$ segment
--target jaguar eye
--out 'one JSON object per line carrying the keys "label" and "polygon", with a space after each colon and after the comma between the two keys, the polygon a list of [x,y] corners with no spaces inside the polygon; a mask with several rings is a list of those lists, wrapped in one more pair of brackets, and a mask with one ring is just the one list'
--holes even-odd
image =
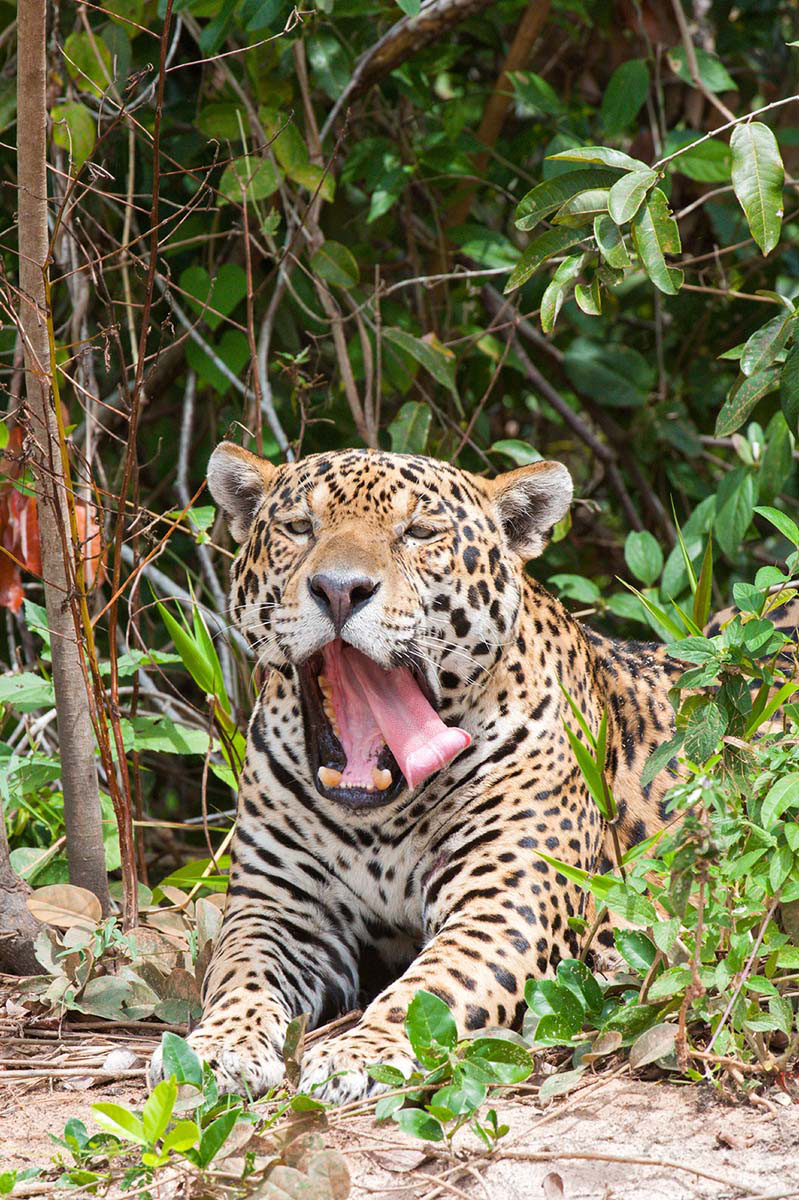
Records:
{"label": "jaguar eye", "polygon": [[283,527],[292,535],[298,537],[305,536],[311,533],[312,528],[310,520],[306,519],[297,519],[297,520],[285,522]]}
{"label": "jaguar eye", "polygon": [[437,529],[419,524],[416,524],[409,527],[406,531],[405,536],[413,540],[421,542],[429,541],[436,537],[440,531]]}

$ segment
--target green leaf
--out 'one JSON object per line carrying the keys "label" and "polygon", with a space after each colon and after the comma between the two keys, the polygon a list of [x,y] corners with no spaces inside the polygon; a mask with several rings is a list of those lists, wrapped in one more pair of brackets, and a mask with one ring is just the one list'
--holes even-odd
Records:
{"label": "green leaf", "polygon": [[504,295],[523,285],[535,272],[545,260],[564,251],[588,237],[590,232],[587,228],[576,231],[566,228],[548,230],[531,241],[524,251],[519,261],[510,276],[504,288]]}
{"label": "green leaf", "polygon": [[453,1017],[443,1000],[431,993],[424,990],[418,990],[408,1007],[405,1023],[407,1035],[416,1056],[425,1067],[434,1067],[439,1063],[446,1049],[453,1049],[457,1043],[457,1028]]}
{"label": "green leaf", "polygon": [[404,404],[388,428],[393,453],[424,454],[427,443],[432,417],[431,411],[424,402],[409,401]]}
{"label": "green leaf", "polygon": [[66,150],[70,154],[72,174],[76,176],[93,151],[96,141],[96,125],[94,117],[88,108],[80,102],[75,101],[53,106],[51,113],[53,125],[53,140],[56,145]]}
{"label": "green leaf", "polygon": [[599,215],[594,222],[594,236],[601,255],[607,264],[614,269],[622,269],[629,266],[631,262],[621,231],[609,215]]}
{"label": "green leaf", "polygon": [[636,578],[648,586],[652,585],[659,576],[663,568],[663,553],[658,543],[652,534],[646,531],[631,531],[627,537],[624,550],[626,563]]}
{"label": "green leaf", "polygon": [[[711,92],[737,91],[738,87],[721,62],[716,56],[699,47],[693,47],[699,76],[704,87]],[[688,64],[686,52],[682,45],[669,51],[668,56],[669,63],[672,69],[684,83],[695,86]]]}
{"label": "green leaf", "polygon": [[754,511],[767,520],[788,540],[795,546],[799,548],[799,526],[788,515],[777,509],[769,506],[756,506]]}
{"label": "green leaf", "polygon": [[588,168],[560,174],[537,185],[522,198],[515,211],[515,224],[520,230],[528,231],[545,218],[557,210],[572,197],[588,189],[600,187],[609,187],[618,177],[618,171]]}
{"label": "green leaf", "polygon": [[687,757],[698,764],[702,764],[718,750],[720,741],[727,729],[727,719],[718,704],[711,699],[691,711],[684,732],[684,750]]}
{"label": "green leaf", "polygon": [[103,39],[93,33],[76,32],[68,35],[64,42],[63,51],[69,73],[78,89],[98,98],[102,96],[113,80],[112,56]]}
{"label": "green leaf", "polygon": [[392,1118],[406,1134],[422,1139],[436,1142],[444,1140],[444,1132],[440,1122],[432,1115],[417,1108],[407,1108],[394,1113]]}
{"label": "green leaf", "polygon": [[415,17],[419,14],[421,6],[421,0],[397,0],[398,7],[410,17]]}
{"label": "green leaf", "polygon": [[553,224],[571,227],[583,226],[589,220],[600,214],[607,212],[608,208],[609,188],[593,188],[579,193],[566,201],[552,218]]}
{"label": "green leaf", "polygon": [[603,131],[609,137],[615,137],[633,125],[640,110],[646,99],[650,83],[650,76],[646,61],[639,59],[631,59],[621,64],[613,73],[603,95],[599,116]]}
{"label": "green leaf", "polygon": [[634,349],[607,342],[592,341],[581,336],[573,339],[565,351],[564,368],[570,381],[577,391],[592,398],[595,403],[615,407],[639,407],[645,404],[655,380],[653,365]]}
{"label": "green leaf", "polygon": [[768,321],[751,335],[746,342],[740,357],[740,368],[744,375],[749,376],[762,368],[770,366],[776,357],[783,349],[787,341],[796,331],[797,314],[792,311],[786,314],[784,312]]}
{"label": "green leaf", "polygon": [[760,122],[750,122],[736,126],[730,140],[732,159],[731,176],[735,194],[744,212],[752,236],[764,255],[769,254],[779,240],[783,211],[782,192],[784,181],[784,168],[775,136],[768,127]]}
{"label": "green leaf", "polygon": [[[229,328],[225,330],[219,342],[211,348],[234,376],[238,376],[249,361],[250,353],[247,337],[243,330]],[[232,385],[229,378],[223,374],[217,365],[193,339],[188,341],[186,351],[187,364],[195,370],[202,381],[216,390],[220,396],[226,395]]]}
{"label": "green leaf", "polygon": [[194,1146],[200,1137],[200,1131],[195,1121],[183,1120],[176,1123],[163,1140],[161,1148],[163,1157],[174,1151],[182,1153]]}
{"label": "green leaf", "polygon": [[546,157],[552,161],[570,161],[594,163],[612,168],[616,168],[627,171],[643,170],[648,169],[647,164],[620,151],[612,148],[600,146],[587,146],[567,149]]}
{"label": "green leaf", "polygon": [[799,342],[791,347],[782,368],[780,383],[780,399],[782,411],[791,432],[796,436],[799,429]]}
{"label": "green leaf", "polygon": [[730,556],[735,554],[750,525],[754,509],[754,502],[756,494],[756,481],[753,474],[744,468],[740,468],[728,473],[722,480],[717,492],[717,512],[715,526],[716,538],[724,553]]}
{"label": "green leaf", "polygon": [[697,625],[702,628],[707,624],[712,600],[713,564],[712,537],[708,536],[699,577],[694,595],[692,614],[692,618]]}
{"label": "green leaf", "polygon": [[20,712],[29,712],[43,707],[52,708],[55,703],[54,686],[51,682],[32,672],[22,672],[18,674],[12,673],[0,674],[0,703],[6,703]]}
{"label": "green leaf", "polygon": [[642,171],[633,171],[621,177],[611,188],[608,195],[608,211],[614,222],[619,226],[632,220],[640,208],[647,194],[657,180],[658,172],[647,169]]}
{"label": "green leaf", "polygon": [[441,1107],[447,1109],[454,1115],[463,1115],[472,1113],[481,1105],[486,1098],[487,1092],[487,1085],[477,1078],[465,1071],[457,1071],[453,1077],[452,1083],[440,1089],[434,1094],[431,1106]]}
{"label": "green leaf", "polygon": [[577,284],[574,294],[576,303],[583,313],[594,316],[602,314],[599,274],[595,271],[590,285]]}
{"label": "green leaf", "polygon": [[367,1068],[367,1073],[369,1077],[377,1082],[384,1084],[392,1088],[402,1088],[406,1082],[404,1075],[396,1068],[386,1064],[375,1064]]}
{"label": "green leaf", "polygon": [[536,449],[527,442],[517,439],[505,439],[492,443],[488,452],[502,454],[520,467],[541,460],[542,456]]}
{"label": "green leaf", "polygon": [[146,1137],[150,1145],[154,1145],[163,1135],[170,1121],[177,1095],[177,1082],[173,1076],[158,1084],[152,1091],[144,1105],[142,1112],[142,1126]]}
{"label": "green leaf", "polygon": [[320,248],[311,256],[310,263],[312,270],[328,283],[347,289],[357,286],[360,278],[359,265],[350,250],[339,242],[326,240]]}
{"label": "green leaf", "polygon": [[383,330],[383,337],[416,360],[423,368],[429,372],[438,383],[445,387],[457,398],[457,391],[455,383],[456,360],[453,354],[444,350],[440,343],[427,341],[416,337],[400,328],[390,327]]}
{"label": "green leaf", "polygon": [[760,816],[760,824],[767,830],[773,828],[786,810],[799,807],[799,773],[790,773],[773,784],[763,800]]}
{"label": "green leaf", "polygon": [[665,253],[679,253],[681,247],[677,225],[670,211],[666,197],[661,188],[654,188],[651,194],[633,219],[631,228],[634,245],[648,276],[658,289],[666,294],[676,294],[679,289],[677,275],[666,263]]}
{"label": "green leaf", "polygon": [[321,166],[311,163],[307,146],[295,124],[276,109],[263,105],[258,110],[259,117],[269,138],[273,139],[270,148],[278,163],[287,177],[313,193],[319,188],[319,193],[325,201],[331,201],[335,194],[335,179],[329,171],[326,175]]}
{"label": "green leaf", "polygon": [[557,268],[542,297],[540,312],[541,327],[544,332],[549,332],[553,329],[561,307],[582,267],[585,258],[584,254],[577,254],[566,258]]}
{"label": "green leaf", "polygon": [[201,1168],[207,1167],[213,1160],[225,1143],[241,1115],[241,1109],[233,1108],[220,1116],[203,1130],[197,1154],[198,1164]]}
{"label": "green leaf", "polygon": [[775,853],[771,856],[769,868],[769,882],[773,893],[777,893],[785,882],[792,870],[794,858],[793,852],[788,845],[783,843],[779,845]]}
{"label": "green leaf", "polygon": [[217,329],[225,316],[231,314],[247,294],[247,276],[243,268],[236,263],[224,263],[215,272],[213,282],[204,267],[198,264],[191,265],[180,274],[179,286],[186,293],[185,300],[188,307],[202,317],[210,330]]}
{"label": "green leaf", "polygon": [[268,198],[278,190],[280,183],[280,174],[272,160],[246,155],[231,163],[225,168],[219,183],[221,203],[229,202],[239,205],[244,198],[248,204]]}
{"label": "green leaf", "polygon": [[593,974],[582,961],[571,959],[560,961],[557,970],[557,982],[567,987],[577,995],[579,1001],[592,1015],[600,1012],[604,1001],[602,991]]}
{"label": "green leaf", "polygon": [[780,367],[769,367],[744,378],[732,388],[716,419],[715,437],[727,437],[741,427],[756,404],[762,397],[778,388],[780,384]]}
{"label": "green leaf", "polygon": [[642,772],[641,781],[642,786],[646,786],[666,767],[681,748],[684,735],[680,732],[671,739],[657,747],[648,758]]}
{"label": "green leaf", "polygon": [[680,152],[668,165],[670,171],[675,171],[697,182],[723,184],[730,181],[731,154],[727,144],[712,138],[693,146],[704,135],[688,130],[674,130],[667,134],[663,149],[665,156]]}
{"label": "green leaf", "polygon": [[614,934],[616,946],[623,958],[632,969],[643,977],[648,971],[654,961],[657,951],[655,946],[647,935],[638,930],[629,930],[617,929]]}
{"label": "green leaf", "polygon": [[495,1082],[503,1084],[519,1083],[527,1079],[532,1072],[533,1064],[529,1051],[524,1047],[504,1038],[477,1038],[469,1045],[465,1053],[464,1062],[477,1062],[488,1069]]}
{"label": "green leaf", "polygon": [[684,965],[679,965],[668,969],[653,982],[649,990],[649,998],[654,1001],[668,998],[682,991],[691,981],[691,971],[689,967]]}
{"label": "green leaf", "polygon": [[175,1077],[178,1084],[190,1084],[200,1088],[202,1084],[203,1074],[201,1061],[193,1050],[185,1040],[172,1032],[164,1032],[161,1043],[163,1060],[163,1070],[166,1075]]}
{"label": "green leaf", "polygon": [[146,1146],[148,1142],[142,1121],[126,1108],[117,1104],[103,1102],[91,1105],[91,1111],[95,1121],[101,1128],[122,1140]]}

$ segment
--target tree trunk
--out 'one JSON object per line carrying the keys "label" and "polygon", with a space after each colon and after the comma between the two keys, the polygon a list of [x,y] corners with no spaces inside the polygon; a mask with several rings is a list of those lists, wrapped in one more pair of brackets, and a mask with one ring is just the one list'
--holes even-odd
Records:
{"label": "tree trunk", "polygon": [[24,343],[27,399],[31,424],[45,596],[50,629],[70,881],[96,893],[105,913],[110,907],[104,852],[93,734],[80,642],[71,602],[74,573],[67,568],[77,548],[72,546],[67,508],[67,496],[52,395],[52,385],[45,275],[48,263],[46,128],[46,0],[20,0],[18,15],[18,189],[20,288],[19,321]]}

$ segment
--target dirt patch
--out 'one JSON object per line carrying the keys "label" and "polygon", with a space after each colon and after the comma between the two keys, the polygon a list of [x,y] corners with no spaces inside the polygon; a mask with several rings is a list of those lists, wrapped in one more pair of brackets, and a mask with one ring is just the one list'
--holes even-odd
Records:
{"label": "dirt patch", "polygon": [[[457,1161],[442,1149],[403,1136],[393,1124],[376,1125],[370,1118],[333,1119],[325,1141],[344,1152],[353,1178],[352,1200],[429,1200],[450,1195],[505,1200],[729,1200],[760,1196],[799,1196],[799,1114],[793,1105],[768,1111],[747,1105],[726,1105],[708,1088],[641,1082],[624,1078],[598,1078],[570,1097],[540,1109],[531,1095],[498,1103],[498,1115],[511,1128],[494,1157],[485,1157],[473,1135],[465,1132],[456,1142]],[[41,1084],[7,1085],[0,1090],[1,1169],[48,1165],[56,1149],[47,1134],[61,1132],[68,1117],[78,1117],[92,1129],[90,1106],[101,1098],[138,1107],[146,1095],[142,1082],[125,1080],[78,1092]],[[18,1193],[26,1196],[51,1195],[52,1186],[29,1182]]]}

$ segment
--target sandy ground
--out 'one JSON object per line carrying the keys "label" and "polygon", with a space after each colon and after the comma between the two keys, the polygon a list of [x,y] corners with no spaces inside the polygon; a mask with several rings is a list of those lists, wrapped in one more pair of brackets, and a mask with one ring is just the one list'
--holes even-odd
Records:
{"label": "sandy ground", "polygon": [[[332,1123],[324,1141],[344,1152],[352,1177],[351,1200],[431,1200],[435,1197],[464,1196],[494,1200],[712,1200],[741,1200],[745,1197],[799,1197],[799,1106],[771,1104],[771,1109],[725,1103],[709,1088],[637,1081],[629,1076],[597,1077],[569,1096],[539,1108],[533,1096],[506,1100],[497,1105],[499,1117],[511,1127],[499,1150],[488,1160],[471,1134],[460,1135],[456,1148],[462,1156],[457,1162],[445,1151],[406,1137],[391,1122],[379,1126],[366,1117]],[[42,1081],[0,1084],[0,1171],[48,1164],[56,1150],[47,1134],[61,1133],[67,1118],[78,1117],[92,1129],[90,1105],[102,1099],[137,1107],[144,1101],[144,1086],[138,1079],[128,1079],[76,1091]],[[52,1196],[54,1185],[29,1182],[18,1186],[15,1196]]]}

